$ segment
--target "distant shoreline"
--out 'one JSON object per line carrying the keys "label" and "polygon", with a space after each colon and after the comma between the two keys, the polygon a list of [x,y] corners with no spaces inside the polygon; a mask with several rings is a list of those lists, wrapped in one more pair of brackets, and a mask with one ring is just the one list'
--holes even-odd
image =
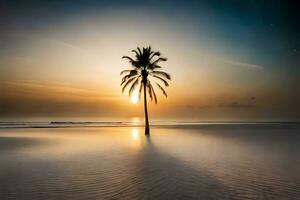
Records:
{"label": "distant shoreline", "polygon": [[[139,123],[129,122],[114,121],[106,122],[99,122],[85,121],[81,122],[65,121],[52,121],[50,122],[0,122],[0,128],[82,128],[87,127],[85,128],[108,127],[143,127],[144,125]],[[285,121],[281,121],[249,122],[190,122],[163,121],[159,122],[152,122],[150,126],[157,127],[193,127],[198,126],[202,127],[213,126],[235,126],[240,125],[238,126],[271,125],[300,125],[300,122],[294,121],[289,122]]]}

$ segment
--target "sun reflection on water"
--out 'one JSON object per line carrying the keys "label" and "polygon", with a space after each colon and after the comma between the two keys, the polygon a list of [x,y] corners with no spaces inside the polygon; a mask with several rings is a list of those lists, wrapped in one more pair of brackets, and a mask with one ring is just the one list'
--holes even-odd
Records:
{"label": "sun reflection on water", "polygon": [[138,129],[136,128],[132,128],[131,132],[131,136],[132,140],[139,140],[140,138],[140,134]]}
{"label": "sun reflection on water", "polygon": [[133,119],[132,117],[130,121],[131,123],[131,124],[135,126],[140,125],[141,125],[141,119],[138,117],[133,117]]}

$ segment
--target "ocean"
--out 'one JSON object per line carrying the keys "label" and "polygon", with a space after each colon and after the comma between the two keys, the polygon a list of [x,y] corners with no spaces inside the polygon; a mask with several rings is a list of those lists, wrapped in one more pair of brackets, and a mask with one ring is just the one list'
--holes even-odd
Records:
{"label": "ocean", "polygon": [[143,126],[125,122],[26,122],[22,123],[2,122],[0,126],[0,199],[48,200],[73,199],[220,199],[300,199],[300,124],[294,123],[158,123],[151,127],[151,137],[145,137]]}

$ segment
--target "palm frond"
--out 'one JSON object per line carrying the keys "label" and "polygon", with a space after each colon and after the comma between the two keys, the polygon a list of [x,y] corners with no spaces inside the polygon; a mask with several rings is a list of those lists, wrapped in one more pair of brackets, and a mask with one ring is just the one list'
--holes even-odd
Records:
{"label": "palm frond", "polygon": [[139,72],[135,69],[131,69],[133,70],[124,70],[120,72],[120,75],[122,75],[129,72],[128,76],[130,73],[132,76],[133,73],[138,74]]}
{"label": "palm frond", "polygon": [[143,81],[141,81],[140,83],[139,94],[138,92],[139,98],[140,100],[142,92],[143,85]]}
{"label": "palm frond", "polygon": [[125,80],[129,80],[128,79],[133,77],[130,75],[126,75],[122,78],[121,82],[120,86],[121,85],[125,82],[127,81]]}
{"label": "palm frond", "polygon": [[149,72],[152,74],[165,77],[166,78],[169,80],[171,80],[171,78],[170,74],[167,73],[162,71],[151,71],[153,72]]}
{"label": "palm frond", "polygon": [[136,70],[131,70],[129,74],[124,76],[121,81],[122,83],[126,81],[126,80],[139,74],[140,73]]}
{"label": "palm frond", "polygon": [[161,66],[154,64],[155,65],[151,64],[147,67],[149,70],[153,70],[159,68],[163,68]]}
{"label": "palm frond", "polygon": [[122,86],[125,82],[135,78],[140,75],[135,75],[137,76],[133,76],[125,79],[123,80],[122,78],[122,81],[120,85]]}
{"label": "palm frond", "polygon": [[139,53],[140,57],[142,54],[142,52],[140,48],[138,46],[137,49]]}
{"label": "palm frond", "polygon": [[124,70],[120,72],[120,75],[124,75],[122,74],[127,73],[131,71],[132,70]]}
{"label": "palm frond", "polygon": [[161,61],[167,61],[167,58],[159,57],[159,58],[150,64],[154,65]]}
{"label": "palm frond", "polygon": [[125,58],[132,62],[134,62],[136,61],[132,58],[128,56],[122,56],[122,59],[126,59]]}
{"label": "palm frond", "polygon": [[153,87],[151,83],[149,82],[150,87],[152,92],[153,97],[154,95],[155,104],[157,104],[157,97]]}
{"label": "palm frond", "polygon": [[161,91],[162,91],[165,96],[166,97],[167,97],[167,93],[166,92],[162,86],[160,84],[156,83],[156,84]]}
{"label": "palm frond", "polygon": [[148,80],[146,85],[148,92],[148,93],[151,100],[151,102],[153,98],[151,89],[150,84],[150,83]]}
{"label": "palm frond", "polygon": [[151,57],[150,56],[150,60],[152,60],[154,56],[160,56],[162,54],[158,51],[156,52],[151,52],[153,53]]}
{"label": "palm frond", "polygon": [[136,79],[131,86],[129,90],[129,95],[130,97],[132,93],[138,84],[139,82],[140,77],[136,78]]}
{"label": "palm frond", "polygon": [[140,67],[137,61],[136,61],[130,57],[128,56],[123,56],[122,59],[128,59],[129,61],[132,65],[133,66],[137,68],[141,68]]}
{"label": "palm frond", "polygon": [[125,84],[122,89],[122,93],[124,93],[125,90],[130,83],[139,78],[139,76],[132,78],[128,80]]}
{"label": "palm frond", "polygon": [[152,76],[158,79],[164,83],[166,87],[167,86],[168,87],[169,86],[168,82],[161,77],[160,77],[156,75],[151,74],[151,76]]}
{"label": "palm frond", "polygon": [[133,52],[137,55],[135,55],[137,59],[138,60],[141,56],[141,54],[136,50],[132,50],[132,52]]}

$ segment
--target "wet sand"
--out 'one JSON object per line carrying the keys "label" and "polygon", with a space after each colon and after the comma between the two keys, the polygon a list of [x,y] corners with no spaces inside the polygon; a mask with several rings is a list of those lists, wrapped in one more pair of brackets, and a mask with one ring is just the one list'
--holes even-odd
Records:
{"label": "wet sand", "polygon": [[45,128],[18,128],[0,129],[0,199],[23,199],[27,200],[38,199],[149,199],[300,199],[300,125],[213,125],[209,126],[191,125],[189,126],[157,126],[152,129],[152,134],[150,138],[143,136],[143,128],[135,127],[121,127]]}

